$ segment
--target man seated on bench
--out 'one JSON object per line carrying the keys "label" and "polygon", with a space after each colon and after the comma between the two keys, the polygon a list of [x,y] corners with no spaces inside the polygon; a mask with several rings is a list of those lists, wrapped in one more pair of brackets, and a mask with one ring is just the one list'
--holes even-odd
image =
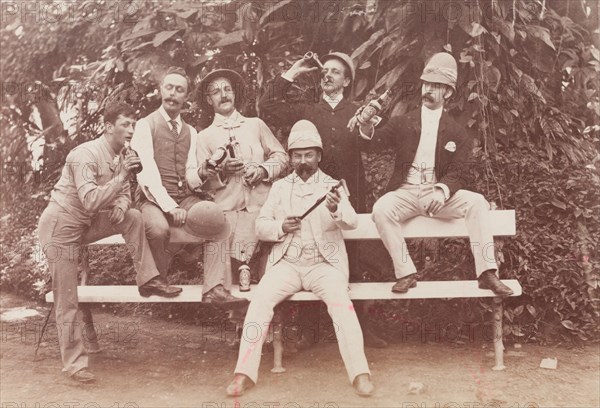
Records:
{"label": "man seated on bench", "polygon": [[[137,122],[131,144],[139,155],[144,168],[138,175],[137,205],[141,212],[145,223],[149,244],[161,276],[166,278],[174,254],[183,248],[183,245],[170,243],[170,227],[183,227],[188,231],[191,220],[195,225],[195,232],[191,234],[205,241],[221,241],[228,238],[231,230],[228,223],[221,223],[222,229],[202,228],[203,223],[207,224],[212,223],[211,214],[216,214],[219,209],[215,203],[204,200],[191,191],[186,181],[186,163],[190,149],[192,139],[196,137],[196,132],[193,127],[183,121],[181,114],[188,100],[191,82],[183,68],[169,67],[160,84],[160,91],[162,102],[160,108]],[[242,306],[247,304],[247,300],[232,296],[228,288],[231,277],[225,275],[224,269],[208,268],[204,267],[202,302],[223,305],[237,304]]]}
{"label": "man seated on bench", "polygon": [[[370,396],[373,390],[369,368],[364,352],[362,332],[348,292],[348,258],[342,234],[342,229],[354,229],[357,225],[357,215],[343,192],[332,188],[337,182],[318,168],[322,153],[322,142],[316,127],[309,121],[301,120],[292,127],[288,141],[288,148],[294,173],[274,183],[266,201],[256,221],[256,231],[259,239],[267,241],[278,241],[271,250],[266,271],[255,292],[246,315],[234,379],[227,388],[228,396],[240,396],[257,381],[262,348],[274,313],[274,307],[291,295],[303,290],[311,291],[325,302],[335,327],[338,344],[350,380],[359,396]],[[326,199],[303,219],[299,218],[320,198],[326,195]]]}
{"label": "man seated on bench", "polygon": [[81,382],[92,382],[96,377],[87,370],[88,358],[82,338],[83,323],[78,317],[78,261],[82,245],[119,233],[123,235],[132,258],[140,293],[145,297],[153,294],[166,297],[175,297],[182,291],[161,281],[145,235],[143,220],[140,211],[131,208],[129,177],[133,168],[140,163],[138,157],[121,154],[125,141],[132,136],[135,122],[135,110],[127,104],[116,103],[106,106],[104,117],[105,133],[98,138],[74,148],[68,155],[59,180],[52,191],[50,201],[39,220],[39,239],[47,259],[52,279],[52,286],[55,302],[55,317],[59,332],[59,343],[64,370],[75,380]]}
{"label": "man seated on bench", "polygon": [[456,90],[457,66],[455,59],[449,53],[437,53],[429,60],[422,74],[422,108],[391,119],[387,124],[374,131],[372,123],[360,123],[360,134],[369,140],[375,133],[378,140],[392,144],[396,149],[395,169],[387,187],[387,192],[373,206],[372,216],[382,240],[392,258],[397,281],[391,291],[403,294],[417,285],[416,268],[408,253],[401,227],[402,222],[419,215],[445,219],[466,218],[479,288],[490,289],[498,296],[510,296],[514,292],[498,279],[493,238],[488,222],[489,204],[482,195],[464,189],[467,184],[470,168],[469,157],[474,144],[464,128],[455,122],[444,110],[444,105]]}

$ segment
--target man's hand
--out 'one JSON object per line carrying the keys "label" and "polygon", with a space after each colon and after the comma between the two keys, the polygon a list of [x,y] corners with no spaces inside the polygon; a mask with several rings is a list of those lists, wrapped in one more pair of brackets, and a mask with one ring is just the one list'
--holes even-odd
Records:
{"label": "man's hand", "polygon": [[338,208],[338,204],[340,203],[341,199],[340,193],[339,193],[337,189],[332,192],[330,190],[326,196],[326,206],[328,210],[332,213],[336,212]]}
{"label": "man's hand", "polygon": [[260,183],[260,182],[268,177],[268,174],[265,168],[254,163],[245,166],[244,175],[244,180],[246,184],[250,186],[254,186]]}
{"label": "man's hand", "polygon": [[223,172],[226,176],[230,176],[235,174],[243,170],[244,168],[244,164],[242,160],[238,158],[229,158],[224,162],[222,166]]}
{"label": "man's hand", "polygon": [[187,215],[187,211],[185,209],[178,207],[177,207],[167,213],[171,216],[174,226],[179,227],[181,227],[185,223]]}
{"label": "man's hand", "polygon": [[289,216],[284,219],[282,226],[282,229],[284,233],[292,233],[301,229],[301,221],[299,217],[297,216]]}
{"label": "man's hand", "polygon": [[311,64],[310,60],[305,60],[303,57],[294,63],[286,73],[286,75],[294,79],[301,75],[319,70],[320,68]]}
{"label": "man's hand", "polygon": [[131,174],[131,170],[142,162],[137,155],[129,155],[125,156],[121,155],[119,161],[119,165],[120,169],[119,173],[121,180],[127,180],[129,175]]}
{"label": "man's hand", "polygon": [[120,207],[116,206],[114,207],[113,207],[109,214],[109,220],[114,224],[119,224],[123,221],[125,217],[125,213],[124,212]]}
{"label": "man's hand", "polygon": [[425,210],[430,217],[436,214],[444,205],[445,201],[445,197],[444,193],[442,189],[437,186],[431,196],[431,200]]}
{"label": "man's hand", "polygon": [[199,178],[204,181],[209,177],[215,177],[218,173],[216,169],[215,168],[208,165],[206,161],[198,168],[197,173]]}

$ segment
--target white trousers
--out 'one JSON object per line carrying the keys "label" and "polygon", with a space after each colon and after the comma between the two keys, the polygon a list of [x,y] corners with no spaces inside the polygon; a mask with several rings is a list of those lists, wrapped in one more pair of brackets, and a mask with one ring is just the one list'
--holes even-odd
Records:
{"label": "white trousers", "polygon": [[[372,217],[383,242],[393,261],[395,275],[397,279],[416,273],[416,268],[408,252],[406,244],[402,231],[401,223],[418,215],[427,216],[426,210],[430,201],[434,189],[433,185],[411,185],[405,184],[396,190],[383,195],[373,206]],[[470,239],[471,249],[475,262],[476,276],[489,269],[497,269],[493,237],[488,219],[489,215],[489,204],[482,195],[466,190],[459,190],[449,198],[439,212],[432,217],[446,219],[465,218],[466,224]]]}
{"label": "white trousers", "polygon": [[235,374],[246,374],[253,382],[257,383],[262,347],[267,336],[276,305],[290,296],[304,289],[312,292],[326,303],[328,312],[332,319],[340,352],[351,383],[357,375],[370,373],[364,352],[363,335],[353,305],[348,293],[348,282],[346,277],[337,269],[325,261],[312,266],[298,266],[283,259],[266,271],[256,289],[246,315]]}

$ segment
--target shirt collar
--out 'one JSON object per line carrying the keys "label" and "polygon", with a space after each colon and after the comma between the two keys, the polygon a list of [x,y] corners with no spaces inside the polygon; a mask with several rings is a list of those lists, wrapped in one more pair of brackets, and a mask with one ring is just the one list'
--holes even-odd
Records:
{"label": "shirt collar", "polygon": [[[422,118],[426,118],[429,120],[435,120],[439,121],[443,112],[443,106],[435,110],[432,110],[423,105],[422,104],[421,111],[421,116]],[[425,123],[428,121],[424,121],[421,123]]]}
{"label": "shirt collar", "polygon": [[114,150],[112,148],[105,135],[104,134],[99,138],[101,139],[101,143],[107,150],[110,155],[114,157],[119,155],[119,152],[114,152]]}
{"label": "shirt collar", "polygon": [[324,93],[323,92],[322,99],[333,109],[341,102],[344,96],[343,97],[343,92],[341,92],[333,98]]}
{"label": "shirt collar", "polygon": [[213,124],[216,126],[232,125],[244,122],[244,116],[240,114],[236,109],[228,118],[218,113],[215,113]]}
{"label": "shirt collar", "polygon": [[[165,120],[166,122],[170,124],[170,121],[173,120],[168,114],[162,105],[161,105],[159,109],[158,110],[159,112]],[[180,113],[174,120],[175,120],[178,126],[178,130],[182,130],[182,121]]]}

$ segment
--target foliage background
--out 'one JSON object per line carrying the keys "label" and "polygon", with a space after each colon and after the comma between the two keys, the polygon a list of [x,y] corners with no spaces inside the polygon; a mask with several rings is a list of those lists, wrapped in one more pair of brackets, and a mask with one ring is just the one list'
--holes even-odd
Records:
{"label": "foliage background", "polygon": [[[308,0],[207,2],[193,1],[129,1],[45,2],[2,1],[2,22],[0,34],[2,85],[1,137],[2,167],[2,195],[0,288],[40,298],[49,277],[38,248],[34,229],[69,149],[102,133],[101,114],[106,100],[117,97],[136,106],[141,117],[160,106],[156,82],[169,65],[183,66],[196,83],[213,68],[233,68],[243,73],[247,81],[245,115],[260,115],[256,102],[264,83],[285,70],[308,49],[323,55],[333,49],[351,54],[358,68],[354,89],[355,100],[364,101],[392,86],[396,91],[385,113],[393,116],[419,106],[419,75],[426,59],[437,51],[450,51],[459,62],[459,85],[448,111],[477,136],[473,149],[479,165],[474,187],[500,208],[517,209],[517,236],[501,240],[502,277],[519,279],[525,295],[507,300],[505,331],[513,340],[574,343],[599,339],[600,262],[598,258],[600,190],[598,146],[600,131],[598,2],[585,0],[321,1]],[[477,300],[383,302],[371,310],[380,326],[391,337],[398,334],[407,315],[412,322],[479,324],[489,305]],[[413,241],[411,249],[426,279],[472,279],[472,260],[465,240]],[[94,283],[132,283],[134,274],[126,254],[112,247],[93,255]],[[363,156],[367,168],[370,204],[379,196],[389,176],[391,152]],[[178,283],[198,282],[198,262],[180,259],[171,278]],[[193,97],[183,117],[197,128],[205,126],[209,118]],[[305,78],[297,83],[299,97],[312,98],[318,93],[318,78]],[[390,280],[392,274],[386,261],[367,274],[369,280]],[[43,140],[43,159],[32,166],[32,148]],[[166,313],[199,314],[189,308],[173,306]],[[289,129],[274,129],[283,141]]]}

